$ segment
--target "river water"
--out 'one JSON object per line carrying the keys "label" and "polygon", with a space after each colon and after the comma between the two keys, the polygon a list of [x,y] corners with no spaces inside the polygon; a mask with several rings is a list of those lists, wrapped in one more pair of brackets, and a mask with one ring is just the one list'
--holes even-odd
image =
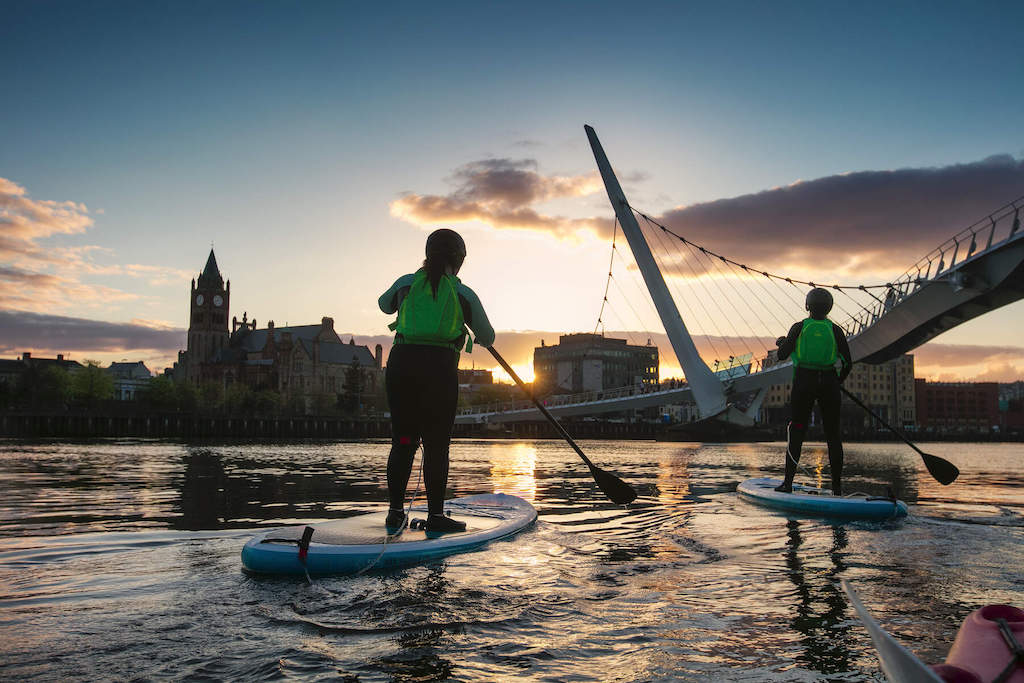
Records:
{"label": "river water", "polygon": [[[384,507],[387,442],[194,445],[157,441],[124,440],[78,443],[0,441],[0,679],[144,680],[148,679],[418,681],[453,679],[469,681],[882,680],[870,642],[839,587],[839,578],[849,579],[880,622],[927,661],[940,662],[965,614],[995,601],[1024,606],[1024,449],[1020,444],[927,444],[924,449],[959,465],[962,477],[948,488],[933,482],[914,452],[897,444],[848,444],[846,488],[875,494],[891,488],[911,506],[909,519],[878,523],[790,518],[739,500],[734,488],[743,479],[781,472],[782,444],[705,444],[593,441],[580,444],[598,465],[632,483],[641,495],[628,509],[610,504],[594,486],[587,469],[564,442],[461,440],[453,445],[450,496],[500,491],[528,498],[540,512],[536,526],[511,540],[425,566],[344,578],[255,578],[240,571],[240,548],[255,529],[375,511]],[[805,446],[803,482],[825,476],[827,457],[820,443]]]}

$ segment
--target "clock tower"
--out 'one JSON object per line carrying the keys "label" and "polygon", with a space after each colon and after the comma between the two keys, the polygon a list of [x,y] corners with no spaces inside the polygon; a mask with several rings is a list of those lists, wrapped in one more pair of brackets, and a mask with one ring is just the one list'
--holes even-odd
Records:
{"label": "clock tower", "polygon": [[229,340],[228,317],[230,290],[230,280],[226,285],[217,265],[212,247],[205,266],[197,280],[193,278],[190,295],[190,316],[187,342],[188,380],[197,385],[202,378],[201,365],[213,360],[221,349],[227,348]]}

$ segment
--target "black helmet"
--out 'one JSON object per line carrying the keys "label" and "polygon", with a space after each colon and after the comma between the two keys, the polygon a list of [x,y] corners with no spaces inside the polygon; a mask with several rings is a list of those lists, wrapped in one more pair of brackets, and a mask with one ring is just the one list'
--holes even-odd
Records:
{"label": "black helmet", "polygon": [[431,233],[426,240],[425,253],[428,258],[432,255],[441,256],[450,256],[453,264],[461,264],[466,255],[466,246],[462,237],[456,232],[450,229],[442,228]]}
{"label": "black helmet", "polygon": [[833,298],[830,292],[822,288],[813,288],[807,295],[805,302],[805,309],[811,313],[813,318],[824,318],[832,308],[833,304]]}

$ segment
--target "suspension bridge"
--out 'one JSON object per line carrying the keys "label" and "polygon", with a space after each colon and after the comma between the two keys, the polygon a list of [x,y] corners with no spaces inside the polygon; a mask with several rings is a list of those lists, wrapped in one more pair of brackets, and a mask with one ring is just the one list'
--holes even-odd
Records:
{"label": "suspension bridge", "polygon": [[[595,415],[694,401],[701,419],[746,426],[753,425],[768,387],[788,381],[792,372],[791,362],[772,363],[774,339],[804,315],[803,300],[808,288],[823,287],[835,291],[836,309],[834,319],[846,332],[854,362],[877,364],[896,358],[955,326],[1024,297],[1024,231],[1019,230],[1024,197],[1012,201],[952,236],[888,283],[848,285],[798,280],[741,263],[699,244],[630,205],[592,127],[584,127],[616,218],[609,275],[597,326],[602,326],[612,284],[622,293],[621,278],[612,277],[617,257],[624,272],[638,271],[642,277],[641,296],[657,315],[687,380],[671,387],[637,386],[547,397],[544,404],[553,415],[566,417]],[[543,416],[528,400],[460,410],[457,423],[501,423],[543,420]],[[679,307],[685,309],[688,320],[701,322],[703,345],[718,358],[710,368],[700,354]],[[627,262],[616,242],[620,226],[633,258]],[[627,300],[628,307],[640,320],[642,316]]]}

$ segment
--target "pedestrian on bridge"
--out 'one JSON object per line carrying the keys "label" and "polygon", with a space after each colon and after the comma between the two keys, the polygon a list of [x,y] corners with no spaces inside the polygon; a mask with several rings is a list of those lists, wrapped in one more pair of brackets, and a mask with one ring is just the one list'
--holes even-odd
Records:
{"label": "pedestrian on bridge", "polygon": [[392,422],[392,444],[387,467],[389,506],[386,527],[389,534],[398,533],[405,525],[404,501],[416,450],[422,441],[422,474],[428,501],[427,531],[440,532],[465,531],[466,524],[444,516],[443,507],[449,468],[449,448],[458,399],[458,366],[461,348],[471,351],[473,342],[468,333],[474,332],[477,343],[487,346],[493,345],[495,333],[476,294],[456,277],[466,256],[466,243],[456,231],[440,228],[427,237],[423,266],[415,272],[401,276],[378,300],[380,309],[387,314],[398,313],[397,320],[389,326],[396,334],[386,367],[385,382]]}
{"label": "pedestrian on bridge", "polygon": [[791,420],[787,428],[787,452],[784,482],[775,490],[790,493],[814,403],[818,403],[828,449],[833,495],[842,495],[843,450],[840,432],[841,385],[851,371],[852,359],[844,331],[827,317],[833,305],[832,295],[826,289],[814,288],[807,295],[804,306],[811,316],[793,325],[786,336],[777,338],[778,359],[782,361],[792,356],[794,369],[791,398]]}

